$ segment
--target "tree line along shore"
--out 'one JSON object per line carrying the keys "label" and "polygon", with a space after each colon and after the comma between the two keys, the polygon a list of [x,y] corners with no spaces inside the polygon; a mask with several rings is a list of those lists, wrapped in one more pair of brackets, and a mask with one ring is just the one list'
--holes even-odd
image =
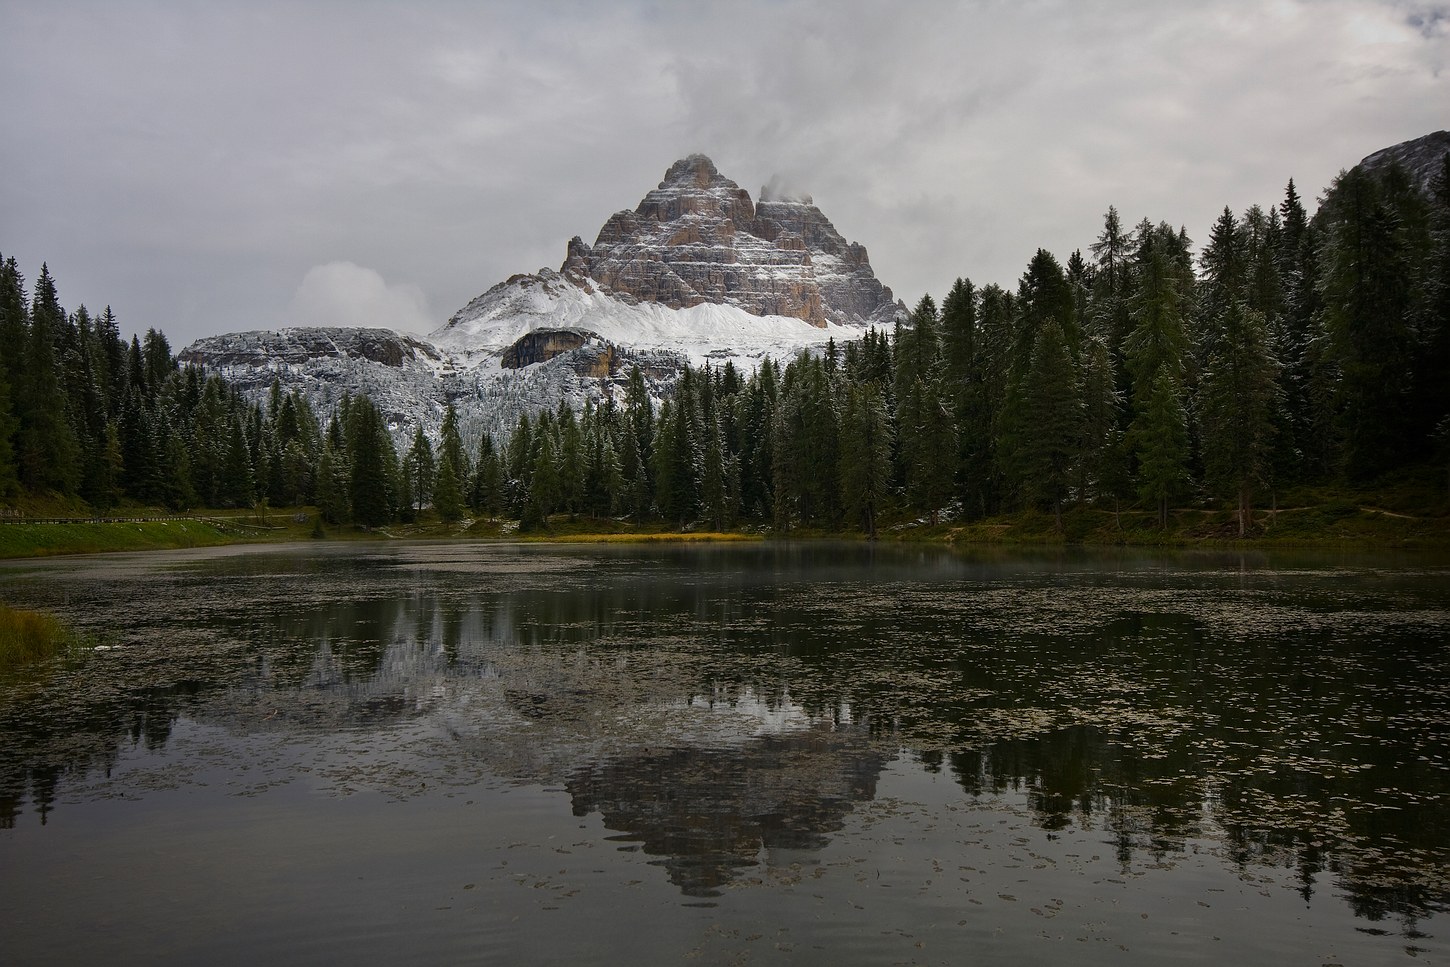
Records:
{"label": "tree line along shore", "polygon": [[[398,442],[373,400],[355,395],[320,415],[303,395],[275,384],[267,399],[247,399],[219,376],[179,364],[159,331],[123,341],[113,312],[64,311],[46,265],[29,293],[15,259],[0,260],[0,493],[0,555],[62,550],[345,535],[656,539],[661,533],[892,538],[1015,543],[1185,543],[1216,542],[1443,544],[1450,493],[1450,155],[1426,193],[1397,168],[1341,173],[1311,218],[1291,181],[1277,205],[1222,212],[1199,251],[1183,229],[1145,218],[1130,229],[1110,207],[1095,241],[1063,260],[1040,248],[1013,289],[958,278],[939,303],[927,295],[893,328],[742,374],[732,366],[684,369],[666,400],[653,401],[636,371],[619,399],[526,415],[506,438],[464,441],[451,407],[435,440],[420,430]],[[14,518],[145,516],[145,507],[192,520],[24,523]]]}

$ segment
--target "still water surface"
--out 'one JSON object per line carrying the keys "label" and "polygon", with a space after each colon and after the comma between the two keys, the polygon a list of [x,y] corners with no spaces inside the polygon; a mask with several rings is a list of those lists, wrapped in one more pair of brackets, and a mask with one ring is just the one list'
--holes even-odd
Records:
{"label": "still water surface", "polygon": [[203,550],[17,563],[0,568],[0,601],[55,609],[105,646],[42,675],[0,681],[0,943],[5,963],[775,963],[1450,963],[1450,564],[1422,558],[1113,553],[1027,554],[829,544],[646,548],[394,544]]}

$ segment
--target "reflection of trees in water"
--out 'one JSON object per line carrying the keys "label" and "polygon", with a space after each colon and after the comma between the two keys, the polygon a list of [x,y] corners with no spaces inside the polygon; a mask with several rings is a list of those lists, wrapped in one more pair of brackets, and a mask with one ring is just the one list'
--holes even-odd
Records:
{"label": "reflection of trees in water", "polygon": [[763,737],[737,749],[670,749],[580,767],[566,782],[577,816],[599,811],[607,827],[623,834],[618,840],[634,842],[668,871],[670,879],[688,896],[717,896],[740,869],[755,866],[763,849],[815,850],[825,847],[855,804],[873,799],[879,775],[888,758],[858,732],[839,732],[816,729],[805,733]]}
{"label": "reflection of trees in water", "polygon": [[196,661],[181,661],[161,680],[142,678],[160,662],[137,651],[130,654],[114,653],[69,661],[40,678],[12,684],[13,691],[0,696],[0,828],[13,828],[28,798],[44,825],[65,780],[99,772],[109,775],[124,748],[158,750],[165,747],[176,723],[213,688]]}

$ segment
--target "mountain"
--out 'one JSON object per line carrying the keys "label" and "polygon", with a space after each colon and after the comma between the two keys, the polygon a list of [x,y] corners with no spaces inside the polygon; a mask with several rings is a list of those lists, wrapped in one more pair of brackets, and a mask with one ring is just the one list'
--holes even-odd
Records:
{"label": "mountain", "polygon": [[1450,150],[1450,131],[1442,130],[1374,152],[1360,161],[1358,166],[1371,173],[1387,168],[1392,164],[1398,164],[1407,174],[1412,182],[1422,193],[1429,194],[1433,180],[1441,169],[1444,157]]}
{"label": "mountain", "polygon": [[685,363],[755,369],[762,358],[785,359],[800,351],[860,337],[869,326],[889,326],[904,309],[875,277],[865,247],[846,240],[810,198],[762,189],[758,203],[702,154],[678,160],[635,208],[608,218],[592,245],[572,238],[560,269],[510,277],[472,300],[426,339],[383,330],[298,328],[200,338],[181,353],[180,359],[221,373],[259,399],[275,380],[305,393],[320,413],[329,413],[345,393],[366,393],[377,402],[399,438],[409,436],[417,423],[435,432],[448,401],[458,408],[466,435],[508,432],[522,413],[619,394],[633,366],[640,367],[653,394],[666,396]]}
{"label": "mountain", "polygon": [[574,281],[588,280],[626,302],[652,302],[678,309],[707,303],[737,306],[756,316],[791,316],[823,328],[828,321],[845,325],[890,321],[892,306],[891,293],[874,278],[864,247],[847,242],[808,197],[778,197],[763,187],[758,205],[734,182],[722,176],[707,156],[695,154],[675,163],[635,210],[618,212],[603,225],[593,247],[573,238],[562,272]]}

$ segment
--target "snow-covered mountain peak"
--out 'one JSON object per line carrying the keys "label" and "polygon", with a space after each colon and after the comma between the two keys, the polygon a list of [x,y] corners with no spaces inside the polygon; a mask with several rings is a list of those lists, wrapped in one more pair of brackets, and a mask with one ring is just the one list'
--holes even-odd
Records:
{"label": "snow-covered mountain peak", "polygon": [[512,276],[468,302],[425,342],[408,336],[391,341],[356,329],[333,340],[306,329],[306,339],[277,333],[211,337],[188,348],[188,359],[222,371],[252,392],[264,393],[274,379],[303,389],[324,413],[346,392],[365,392],[382,402],[397,432],[406,434],[419,422],[433,432],[448,400],[458,407],[467,427],[507,433],[521,413],[614,394],[637,365],[656,394],[666,395],[684,365],[734,365],[752,371],[766,356],[781,361],[797,353],[856,338],[871,325],[889,325],[903,309],[873,274],[864,246],[846,241],[808,195],[768,186],[759,203],[700,153],[676,161],[635,208],[611,215],[590,245],[577,236],[569,241],[561,268]]}

